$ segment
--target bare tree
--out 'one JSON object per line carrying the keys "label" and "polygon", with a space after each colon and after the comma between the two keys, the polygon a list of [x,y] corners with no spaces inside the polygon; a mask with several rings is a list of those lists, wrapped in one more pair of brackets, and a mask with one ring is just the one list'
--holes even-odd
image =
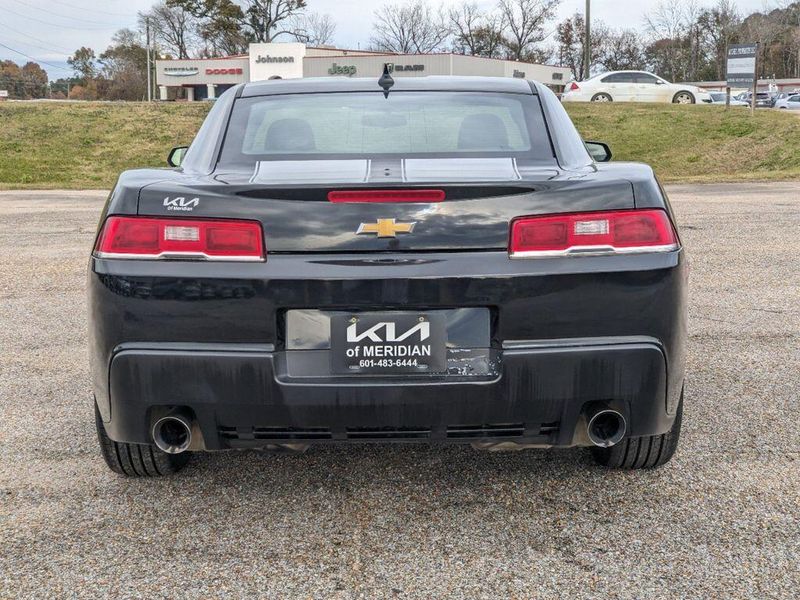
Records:
{"label": "bare tree", "polygon": [[273,42],[279,35],[294,35],[294,30],[286,25],[306,8],[306,0],[167,0],[168,5],[183,8],[201,20],[204,38],[208,40],[223,39],[226,45],[236,41],[237,35],[246,42]]}
{"label": "bare tree", "polygon": [[[568,66],[572,72],[573,77],[577,80],[581,80],[585,72],[586,45],[585,24],[584,16],[577,12],[571,17],[566,19],[556,27],[556,40],[558,44],[558,56],[560,64]],[[592,25],[590,36],[590,57],[591,61],[590,68],[600,63],[606,42],[610,33],[605,25],[599,21],[595,21]]]}
{"label": "bare tree", "polygon": [[434,10],[423,0],[411,0],[404,4],[385,5],[374,12],[376,22],[374,26],[375,34],[371,39],[371,46],[378,50],[403,53],[428,53],[442,49],[452,33],[449,21],[442,9]]}
{"label": "bare tree", "polygon": [[619,31],[610,31],[605,39],[599,61],[608,71],[626,70],[640,70],[646,67],[643,49],[644,44],[639,33],[634,30],[628,29]]}
{"label": "bare tree", "polygon": [[464,54],[491,57],[500,57],[505,43],[503,30],[504,26],[502,15],[495,12],[483,12],[475,2],[464,1],[460,6],[452,8],[448,14],[453,32],[454,38],[453,46],[455,51]]}
{"label": "bare tree", "polygon": [[534,45],[544,40],[547,36],[544,30],[545,25],[553,18],[555,11],[561,0],[499,0],[498,7],[504,19],[507,42],[508,59],[517,60],[522,60],[541,57],[542,52],[535,49]]}
{"label": "bare tree", "polygon": [[329,14],[322,15],[318,13],[310,13],[301,15],[294,19],[292,25],[293,35],[297,41],[313,46],[321,46],[332,45],[336,29],[336,24]]}
{"label": "bare tree", "polygon": [[163,50],[177,58],[182,59],[190,57],[200,40],[198,19],[190,12],[181,6],[170,6],[163,0],[153,5],[149,11],[138,14],[139,28],[144,31],[148,23],[154,39]]}
{"label": "bare tree", "polygon": [[277,36],[287,34],[292,35],[296,33],[290,28],[282,28],[282,24],[289,23],[289,21],[306,7],[306,0],[239,0],[245,17],[244,22],[246,27],[251,31],[255,42],[273,42]]}
{"label": "bare tree", "polygon": [[[724,79],[726,70],[726,55],[728,45],[733,42],[737,35],[741,24],[741,20],[735,5],[731,0],[718,0],[714,8],[703,10],[698,19],[698,26],[703,35],[706,42],[710,47],[710,51],[716,72],[715,77],[719,80]],[[797,33],[800,37],[800,28]]]}

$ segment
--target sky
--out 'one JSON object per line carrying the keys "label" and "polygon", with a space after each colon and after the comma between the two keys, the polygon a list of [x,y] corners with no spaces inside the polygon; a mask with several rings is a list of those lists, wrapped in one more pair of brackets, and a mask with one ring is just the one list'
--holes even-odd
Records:
{"label": "sky", "polygon": [[[65,59],[81,46],[92,47],[98,55],[109,45],[111,36],[120,28],[136,26],[136,13],[150,8],[154,0],[0,0],[0,60],[11,59],[21,65],[32,59],[40,63],[47,72],[51,80],[71,74]],[[310,10],[331,16],[337,24],[335,40],[337,47],[356,48],[366,46],[370,36],[373,11],[384,2],[395,3],[402,0],[306,0]],[[641,28],[644,14],[663,0],[592,0],[592,19],[598,19],[615,28]],[[747,13],[777,5],[781,0],[739,0],[737,4],[741,13]],[[576,12],[584,12],[585,0],[562,0],[556,22]],[[462,0],[440,0],[445,6],[461,4]],[[490,8],[496,3],[492,0],[479,0],[479,4]],[[700,5],[712,5],[714,0],[699,0]],[[434,6],[438,0],[430,0]]]}

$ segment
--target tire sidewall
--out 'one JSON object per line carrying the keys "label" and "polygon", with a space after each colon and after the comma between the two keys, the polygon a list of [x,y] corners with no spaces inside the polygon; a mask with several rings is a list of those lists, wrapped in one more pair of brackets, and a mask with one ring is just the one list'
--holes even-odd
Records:
{"label": "tire sidewall", "polygon": [[[680,104],[696,104],[696,98],[691,92],[683,90],[685,91],[680,91],[675,94],[673,98],[673,103]],[[679,102],[678,98],[683,95],[688,95],[691,101],[687,103]]]}

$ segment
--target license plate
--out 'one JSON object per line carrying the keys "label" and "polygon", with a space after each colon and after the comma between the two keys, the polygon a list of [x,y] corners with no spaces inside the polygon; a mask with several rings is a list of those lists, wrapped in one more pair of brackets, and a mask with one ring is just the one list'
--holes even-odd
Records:
{"label": "license plate", "polygon": [[446,323],[444,314],[431,313],[391,312],[370,312],[365,313],[340,314],[331,316],[331,368],[333,373],[403,374],[412,373],[442,373],[446,371]]}

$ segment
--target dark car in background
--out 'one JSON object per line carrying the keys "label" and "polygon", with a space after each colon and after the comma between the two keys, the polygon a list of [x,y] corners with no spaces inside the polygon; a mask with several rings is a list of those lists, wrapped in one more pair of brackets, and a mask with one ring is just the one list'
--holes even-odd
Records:
{"label": "dark car in background", "polygon": [[610,152],[604,144],[583,142],[554,94],[538,83],[508,78],[423,77],[384,79],[337,78],[272,81],[238,85],[219,98],[187,152],[178,148],[171,156],[172,169],[140,169],[122,173],[104,209],[90,262],[88,287],[96,425],[104,458],[113,471],[134,476],[164,475],[182,467],[192,451],[238,448],[304,448],[316,443],[407,442],[470,443],[479,448],[588,446],[602,466],[650,468],[669,461],[677,446],[681,424],[686,336],[687,263],[667,198],[649,166],[609,162]]}

